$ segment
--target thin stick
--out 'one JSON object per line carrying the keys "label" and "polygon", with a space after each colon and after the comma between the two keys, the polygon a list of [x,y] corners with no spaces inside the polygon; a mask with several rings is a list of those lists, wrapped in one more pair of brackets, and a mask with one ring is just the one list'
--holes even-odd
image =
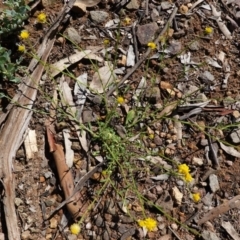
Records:
{"label": "thin stick", "polygon": [[[151,48],[148,48],[147,52],[144,55],[130,70],[123,78],[120,82],[109,90],[106,95],[108,97],[118,88],[133,74],[136,70],[146,59],[151,52]],[[165,26],[154,42],[155,42],[156,45],[163,34],[164,35],[167,30],[171,24],[177,12],[178,8],[176,7],[175,7],[170,17]]]}

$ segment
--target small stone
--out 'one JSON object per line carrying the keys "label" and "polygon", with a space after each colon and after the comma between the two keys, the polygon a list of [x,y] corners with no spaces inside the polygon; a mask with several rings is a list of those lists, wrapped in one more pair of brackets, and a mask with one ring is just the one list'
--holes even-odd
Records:
{"label": "small stone", "polygon": [[44,173],[44,177],[47,179],[51,177],[53,176],[51,175],[53,175],[51,171],[48,171]]}
{"label": "small stone", "polygon": [[226,163],[228,166],[232,166],[233,164],[233,162],[231,161],[226,161]]}
{"label": "small stone", "polygon": [[173,230],[177,230],[178,229],[178,225],[176,223],[172,223],[171,226]]}
{"label": "small stone", "polygon": [[158,10],[154,8],[152,11],[151,16],[152,21],[155,22],[159,19],[159,14]]}
{"label": "small stone", "polygon": [[221,240],[217,237],[216,233],[209,231],[205,230],[201,233],[203,234],[201,235],[204,240]]}
{"label": "small stone", "polygon": [[90,13],[91,19],[97,23],[101,23],[106,21],[109,16],[110,15],[106,12],[102,11],[90,11]]}
{"label": "small stone", "polygon": [[180,13],[185,14],[188,12],[188,7],[185,5],[181,5],[179,9]]}
{"label": "small stone", "polygon": [[238,118],[240,117],[240,112],[236,110],[235,111],[234,110],[232,114],[236,120]]}
{"label": "small stone", "polygon": [[48,207],[53,206],[56,202],[55,198],[49,198],[51,199],[46,199],[48,200],[44,201],[46,206]]}
{"label": "small stone", "polygon": [[81,37],[77,31],[77,30],[72,27],[68,27],[66,31],[67,31],[68,38],[73,42],[77,44],[79,44],[81,41]]}
{"label": "small stone", "polygon": [[85,13],[86,11],[86,5],[77,0],[76,0],[73,5],[72,9],[71,10],[76,13],[81,14]]}
{"label": "small stone", "polygon": [[161,138],[157,135],[155,135],[154,138],[154,143],[158,146],[162,145],[162,141],[163,142]]}
{"label": "small stone", "polygon": [[137,0],[130,0],[130,1],[126,6],[127,9],[131,9],[133,10],[136,9],[134,10],[139,9],[140,6]]}
{"label": "small stone", "polygon": [[209,185],[213,193],[220,189],[220,188],[217,176],[215,174],[211,174],[209,177]]}
{"label": "small stone", "polygon": [[172,195],[175,200],[177,205],[181,205],[182,201],[183,195],[179,190],[177,187],[173,187],[172,190]]}
{"label": "small stone", "polygon": [[192,162],[192,164],[200,166],[203,165],[203,159],[195,157],[193,157]]}
{"label": "small stone", "polygon": [[15,204],[17,207],[21,205],[22,203],[23,205],[23,201],[19,198],[15,198]]}
{"label": "small stone", "polygon": [[164,10],[170,9],[172,6],[172,4],[168,1],[165,1],[161,2],[161,8]]}
{"label": "small stone", "polygon": [[235,131],[230,134],[230,137],[233,143],[240,143],[240,129],[239,129]]}
{"label": "small stone", "polygon": [[31,234],[30,231],[26,230],[28,231],[24,231],[21,235],[21,239],[25,240],[30,239]]}
{"label": "small stone", "polygon": [[99,215],[98,215],[95,221],[95,223],[97,227],[101,227],[103,224],[103,218]]}
{"label": "small stone", "polygon": [[138,26],[137,32],[137,36],[139,41],[142,45],[147,45],[147,43],[153,41],[155,34],[158,29],[158,27],[157,23],[153,22],[155,23],[149,23],[144,25]]}
{"label": "small stone", "polygon": [[56,218],[51,218],[50,221],[50,228],[53,229],[57,228],[58,222]]}
{"label": "small stone", "polygon": [[200,49],[200,45],[199,41],[194,41],[189,47],[190,50],[194,51],[198,51]]}
{"label": "small stone", "polygon": [[209,84],[213,84],[215,79],[215,77],[208,71],[203,71],[205,72],[201,73],[199,77],[203,84],[204,83]]}
{"label": "small stone", "polygon": [[83,111],[82,115],[83,123],[88,123],[96,120],[96,116],[92,110],[87,110]]}
{"label": "small stone", "polygon": [[101,239],[105,240],[109,240],[110,239],[109,236],[108,231],[106,229],[103,234],[103,238]]}
{"label": "small stone", "polygon": [[40,176],[39,181],[41,183],[45,182],[45,177],[44,176]]}

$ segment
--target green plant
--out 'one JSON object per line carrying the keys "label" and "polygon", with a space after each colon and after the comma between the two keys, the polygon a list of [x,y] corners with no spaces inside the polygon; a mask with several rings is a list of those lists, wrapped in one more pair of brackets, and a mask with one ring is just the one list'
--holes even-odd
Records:
{"label": "green plant", "polygon": [[4,1],[4,5],[7,7],[0,13],[0,18],[1,22],[0,26],[0,36],[4,34],[4,36],[11,33],[18,28],[23,26],[23,22],[27,19],[29,10],[30,10],[29,6],[27,5],[26,4],[24,0],[7,0],[9,1]]}

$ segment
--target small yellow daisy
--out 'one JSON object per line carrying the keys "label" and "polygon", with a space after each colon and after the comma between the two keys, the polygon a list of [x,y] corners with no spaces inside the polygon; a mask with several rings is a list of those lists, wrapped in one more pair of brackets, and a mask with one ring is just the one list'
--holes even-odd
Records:
{"label": "small yellow daisy", "polygon": [[123,20],[125,26],[126,25],[130,25],[131,21],[132,20],[128,17],[127,17]]}
{"label": "small yellow daisy", "polygon": [[200,198],[200,193],[195,193],[193,194],[192,195],[193,201],[197,203],[198,202],[200,201],[201,197]]}
{"label": "small yellow daisy", "polygon": [[20,34],[20,38],[24,40],[29,38],[29,36],[30,36],[28,31],[26,30],[22,30]]}
{"label": "small yellow daisy", "polygon": [[146,45],[153,50],[157,48],[155,43],[154,42],[150,42]]}
{"label": "small yellow daisy", "polygon": [[205,28],[205,34],[209,35],[210,34],[213,32],[213,28],[208,26],[208,27]]}
{"label": "small yellow daisy", "polygon": [[76,224],[72,224],[70,227],[70,232],[75,235],[78,235],[80,231],[80,226],[79,225],[75,223]]}
{"label": "small yellow daisy", "polygon": [[108,45],[110,42],[110,40],[108,39],[106,39],[103,41],[104,45]]}
{"label": "small yellow daisy", "polygon": [[119,96],[118,98],[117,96],[117,101],[119,104],[123,104],[125,101],[123,97]]}
{"label": "small yellow daisy", "polygon": [[18,51],[21,52],[25,52],[25,50],[26,50],[24,45],[18,45]]}
{"label": "small yellow daisy", "polygon": [[150,218],[146,218],[145,220],[138,220],[138,222],[139,226],[145,228],[149,231],[152,231],[156,230],[157,224],[157,223],[154,219]]}
{"label": "small yellow daisy", "polygon": [[44,23],[42,24],[46,23],[47,19],[46,14],[44,13],[40,13],[37,17],[37,19],[39,23]]}

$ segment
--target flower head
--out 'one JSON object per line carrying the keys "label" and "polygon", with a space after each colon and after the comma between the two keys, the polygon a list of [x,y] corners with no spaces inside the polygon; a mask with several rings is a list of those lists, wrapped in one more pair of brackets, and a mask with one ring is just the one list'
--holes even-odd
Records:
{"label": "flower head", "polygon": [[125,26],[126,25],[130,25],[131,21],[132,20],[128,17],[127,17],[123,20]]}
{"label": "flower head", "polygon": [[118,98],[117,96],[117,101],[119,104],[123,104],[125,101],[123,97],[119,96]]}
{"label": "flower head", "polygon": [[208,26],[208,27],[205,28],[205,34],[208,35],[212,33],[213,32],[213,28]]}
{"label": "flower head", "polygon": [[18,45],[18,51],[23,52],[25,52],[25,46],[23,45]]}
{"label": "flower head", "polygon": [[152,133],[150,133],[149,136],[150,139],[154,139],[154,134]]}
{"label": "flower head", "polygon": [[187,182],[191,182],[193,179],[190,173],[189,174],[190,170],[189,167],[185,164],[180,164],[178,167],[178,172],[183,175],[184,180]]}
{"label": "flower head", "polygon": [[29,32],[26,30],[22,30],[20,34],[20,38],[24,40],[29,38]]}
{"label": "flower head", "polygon": [[156,44],[154,42],[150,42],[146,45],[149,47],[153,50],[156,49]]}
{"label": "flower head", "polygon": [[178,172],[182,174],[188,174],[190,171],[189,167],[185,164],[180,164],[178,167]]}
{"label": "flower head", "polygon": [[149,231],[154,231],[156,229],[157,225],[157,223],[154,219],[150,218],[146,218],[145,220],[138,220],[138,222],[139,226],[144,228],[148,230]]}
{"label": "flower head", "polygon": [[70,232],[75,235],[78,235],[80,231],[80,226],[77,224],[75,223],[71,225],[70,228]]}
{"label": "flower head", "polygon": [[196,193],[192,194],[193,201],[197,203],[198,202],[199,202],[201,198],[200,193]]}
{"label": "flower head", "polygon": [[38,22],[41,23],[46,23],[47,19],[46,14],[44,13],[40,13],[37,17]]}
{"label": "flower head", "polygon": [[111,42],[110,41],[109,39],[104,39],[103,43],[105,44],[103,45],[107,45]]}

